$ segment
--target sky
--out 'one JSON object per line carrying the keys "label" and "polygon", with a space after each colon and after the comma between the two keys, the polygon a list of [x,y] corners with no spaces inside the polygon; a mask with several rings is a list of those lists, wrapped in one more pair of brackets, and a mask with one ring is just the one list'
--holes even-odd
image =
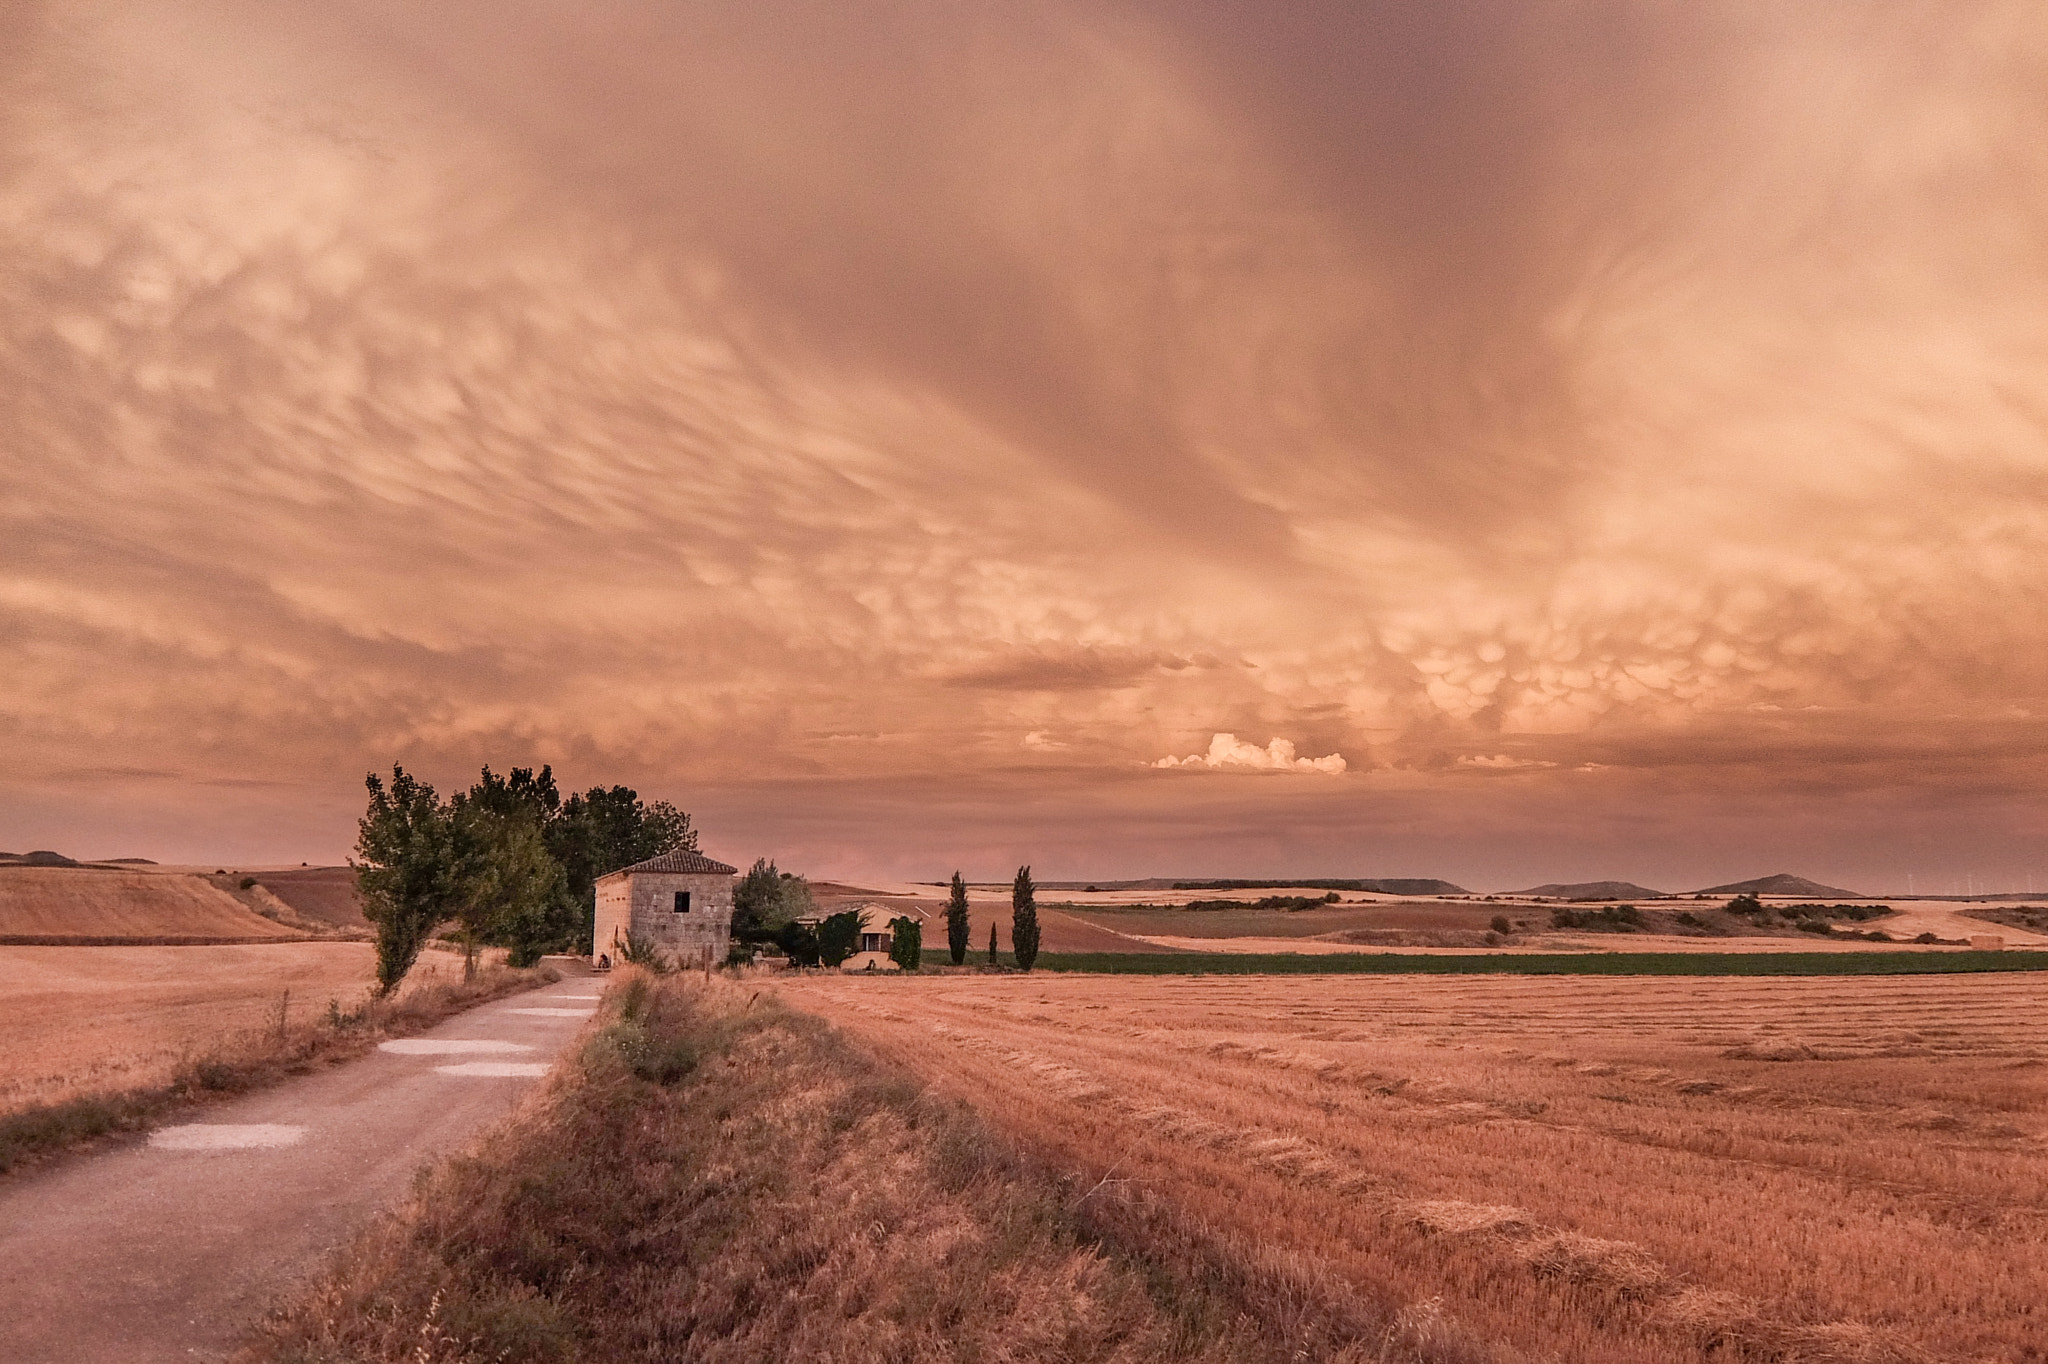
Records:
{"label": "sky", "polygon": [[324,0],[0,1],[0,848],[207,862],[339,861],[351,848],[366,773],[400,763],[448,790],[480,768],[551,763],[566,786],[624,783],[693,812],[711,854],[844,878],[1208,876],[1441,876],[1481,890],[1615,876],[1674,891],[1783,869],[1873,892],[2048,884],[2048,14],[2027,2],[1819,0],[1796,6],[1676,6],[1648,0],[1140,0],[982,5],[916,0]]}

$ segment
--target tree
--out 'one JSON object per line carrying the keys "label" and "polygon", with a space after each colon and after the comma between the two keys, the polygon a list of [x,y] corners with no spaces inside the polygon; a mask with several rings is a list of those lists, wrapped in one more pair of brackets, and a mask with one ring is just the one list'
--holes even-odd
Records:
{"label": "tree", "polygon": [[455,914],[453,822],[434,789],[395,765],[388,788],[375,772],[366,775],[369,804],[360,822],[354,867],[366,915],[376,929],[378,994],[389,996],[410,968],[435,928]]}
{"label": "tree", "polygon": [[817,966],[820,962],[820,944],[817,932],[808,924],[792,921],[781,926],[776,935],[776,940],[793,966]]}
{"label": "tree", "polygon": [[946,925],[949,955],[955,967],[964,964],[970,941],[970,921],[966,885],[960,873],[957,869],[953,875],[946,914]]}
{"label": "tree", "polygon": [[892,961],[906,971],[918,969],[921,961],[921,923],[905,915],[891,921],[892,938],[889,953]]}
{"label": "tree", "polygon": [[806,880],[802,876],[780,871],[771,859],[758,859],[735,885],[732,931],[736,940],[743,942],[773,942],[784,924],[813,913],[815,905]]}
{"label": "tree", "polygon": [[837,967],[855,953],[866,924],[866,915],[862,911],[846,910],[824,918],[817,931],[819,958],[826,967]]}
{"label": "tree", "polygon": [[[595,879],[624,867],[678,849],[697,850],[697,837],[689,815],[666,802],[643,803],[633,788],[616,785],[609,788],[598,787],[567,797],[546,823],[547,847],[564,869],[567,901],[564,912],[564,937],[567,942],[588,944],[594,927]],[[551,788],[552,776],[542,769]]]}
{"label": "tree", "polygon": [[988,949],[988,966],[993,967],[998,964],[998,953],[997,926],[993,918],[991,922]]}
{"label": "tree", "polygon": [[[465,974],[473,976],[478,945],[488,942],[507,946],[511,965],[529,967],[573,929],[565,872],[548,848],[545,836],[545,805],[508,794],[508,785],[485,768],[479,785],[457,796],[451,806],[454,893],[466,947]],[[515,768],[514,777],[531,775]]]}
{"label": "tree", "polygon": [[1013,883],[1012,901],[1013,905],[1012,940],[1013,953],[1020,969],[1027,971],[1031,970],[1038,954],[1040,935],[1035,902],[1035,890],[1030,873],[1030,867],[1026,865],[1019,868]]}

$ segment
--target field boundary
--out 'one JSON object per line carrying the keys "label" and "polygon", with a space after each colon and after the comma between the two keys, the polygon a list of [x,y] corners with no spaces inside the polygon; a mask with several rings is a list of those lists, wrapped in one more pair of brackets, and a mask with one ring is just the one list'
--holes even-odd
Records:
{"label": "field boundary", "polygon": [[2003,950],[1932,952],[1711,953],[1610,953],[1447,955],[1372,953],[1295,954],[1167,953],[1044,953],[1037,958],[1036,969],[1049,972],[1142,975],[1292,975],[1359,974],[1704,976],[1868,976],[2048,971],[2048,951]]}
{"label": "field boundary", "polygon": [[337,934],[274,934],[246,936],[185,935],[136,935],[0,934],[0,947],[48,946],[59,947],[184,946],[198,947],[207,946],[286,944],[301,944],[309,942],[347,942],[364,940]]}

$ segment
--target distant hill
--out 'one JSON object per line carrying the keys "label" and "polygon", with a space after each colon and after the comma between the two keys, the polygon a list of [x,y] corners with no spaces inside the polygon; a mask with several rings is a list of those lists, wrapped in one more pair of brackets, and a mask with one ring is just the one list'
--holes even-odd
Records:
{"label": "distant hill", "polygon": [[1694,893],[1709,895],[1737,895],[1746,894],[1816,898],[1859,899],[1864,897],[1861,893],[1823,885],[1786,872],[1749,880],[1706,888]]}
{"label": "distant hill", "polygon": [[1568,899],[1593,900],[1630,900],[1666,898],[1666,893],[1623,881],[1597,881],[1584,883],[1550,883],[1509,894]]}
{"label": "distant hill", "polygon": [[72,867],[80,865],[76,860],[50,850],[37,850],[24,854],[0,853],[0,863],[23,866],[40,867]]}
{"label": "distant hill", "polygon": [[1176,881],[1163,888],[1186,891],[1191,890],[1312,889],[1417,896],[1471,893],[1448,881],[1430,878],[1331,879],[1321,878],[1294,879]]}
{"label": "distant hill", "polygon": [[228,893],[196,876],[143,871],[19,865],[0,876],[0,938],[91,939],[107,942],[220,938],[253,939],[297,936],[294,930],[257,914]]}

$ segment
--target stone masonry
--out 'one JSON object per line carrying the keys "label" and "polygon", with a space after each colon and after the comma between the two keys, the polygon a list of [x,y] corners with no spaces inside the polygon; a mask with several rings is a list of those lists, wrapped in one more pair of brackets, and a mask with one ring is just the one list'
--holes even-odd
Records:
{"label": "stone masonry", "polygon": [[723,963],[729,950],[735,869],[691,851],[678,851],[662,855],[606,875],[596,881],[596,910],[592,957],[608,953],[615,962],[622,960],[627,936],[661,951],[677,965],[696,966],[709,954],[712,964]]}

